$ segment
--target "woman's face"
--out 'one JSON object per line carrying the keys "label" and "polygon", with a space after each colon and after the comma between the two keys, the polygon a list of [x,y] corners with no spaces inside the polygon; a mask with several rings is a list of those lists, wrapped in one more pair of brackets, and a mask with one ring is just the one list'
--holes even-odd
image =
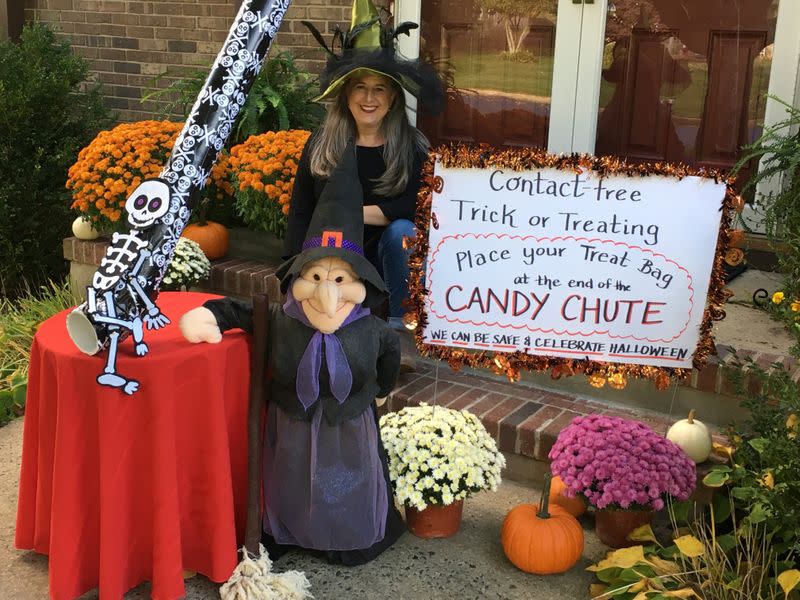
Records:
{"label": "woman's face", "polygon": [[375,74],[353,75],[347,87],[347,99],[348,107],[354,119],[359,130],[377,128],[388,113],[395,99],[395,88],[387,77]]}

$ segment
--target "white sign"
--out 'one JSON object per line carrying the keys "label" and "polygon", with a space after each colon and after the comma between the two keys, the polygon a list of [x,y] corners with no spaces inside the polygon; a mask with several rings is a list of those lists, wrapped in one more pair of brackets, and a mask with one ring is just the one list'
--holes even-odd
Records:
{"label": "white sign", "polygon": [[542,169],[519,172],[504,168],[446,168],[437,162],[434,173],[444,181],[440,191],[433,194],[426,273],[428,323],[424,331],[425,343],[493,351],[521,351],[536,355],[671,367],[690,367],[704,312],[726,190],[725,184],[701,177],[674,178],[657,175],[643,177],[605,176],[589,171]]}

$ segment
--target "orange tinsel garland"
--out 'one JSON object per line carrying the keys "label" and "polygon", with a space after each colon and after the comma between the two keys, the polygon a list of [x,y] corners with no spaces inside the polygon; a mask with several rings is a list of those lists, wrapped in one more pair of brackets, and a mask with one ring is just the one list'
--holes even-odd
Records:
{"label": "orange tinsel garland", "polygon": [[723,265],[725,252],[730,246],[730,225],[738,197],[732,187],[733,179],[716,170],[664,163],[630,164],[616,157],[596,157],[588,155],[554,155],[535,148],[496,149],[485,145],[471,146],[457,144],[433,149],[423,169],[423,184],[419,192],[415,226],[419,232],[410,261],[411,273],[409,282],[411,307],[418,326],[415,332],[417,346],[423,356],[433,356],[446,361],[455,371],[464,366],[485,368],[506,376],[513,381],[518,380],[520,370],[551,371],[553,378],[580,373],[586,374],[590,384],[597,387],[607,384],[616,389],[624,389],[630,376],[651,379],[659,390],[668,389],[671,379],[685,380],[691,372],[687,369],[672,369],[647,365],[623,364],[532,355],[523,352],[503,353],[467,350],[425,343],[422,336],[428,319],[424,309],[427,292],[424,288],[422,267],[428,255],[428,227],[438,228],[436,215],[431,213],[432,191],[441,191],[441,178],[433,176],[436,158],[445,167],[475,168],[498,167],[516,171],[549,168],[579,172],[590,170],[602,176],[615,175],[644,177],[655,174],[679,178],[697,176],[725,182],[727,187],[707,303],[700,329],[699,341],[693,356],[693,367],[699,370],[703,367],[709,354],[716,353],[711,333],[714,320],[722,320],[726,314],[722,307],[731,294],[725,287]]}

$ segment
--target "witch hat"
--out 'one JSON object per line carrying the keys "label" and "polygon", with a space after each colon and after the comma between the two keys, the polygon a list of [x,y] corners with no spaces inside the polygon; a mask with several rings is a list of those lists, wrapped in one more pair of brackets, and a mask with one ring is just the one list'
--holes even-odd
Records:
{"label": "witch hat", "polygon": [[293,278],[300,275],[305,265],[321,258],[334,256],[343,260],[352,266],[354,272],[365,284],[367,293],[363,304],[368,307],[377,307],[383,302],[386,292],[385,285],[377,270],[364,255],[363,234],[364,229],[363,212],[363,191],[358,176],[355,145],[351,139],[342,155],[339,163],[331,174],[322,192],[312,215],[306,237],[300,253],[281,264],[275,273],[281,282],[281,291],[285,294]]}
{"label": "witch hat", "polygon": [[[418,28],[418,23],[404,22],[395,27],[383,24],[379,14],[372,0],[353,0],[350,29],[344,32],[337,26],[333,41],[329,47],[318,30],[309,21],[301,21],[311,32],[317,41],[329,55],[326,66],[320,76],[321,93],[314,101],[330,98],[338,93],[348,76],[361,71],[370,72],[388,77],[414,96],[423,99],[427,111],[436,114],[443,108],[445,94],[443,82],[433,66],[423,61],[406,59],[400,56],[395,47],[396,38],[402,34],[409,35],[411,30]],[[342,49],[337,53],[335,49],[337,41]]]}

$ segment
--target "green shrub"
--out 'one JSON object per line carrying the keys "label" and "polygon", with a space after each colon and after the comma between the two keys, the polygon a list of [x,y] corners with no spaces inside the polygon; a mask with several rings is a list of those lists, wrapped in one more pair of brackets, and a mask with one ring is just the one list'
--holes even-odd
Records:
{"label": "green shrub", "polygon": [[[291,53],[286,50],[268,57],[254,83],[243,107],[237,118],[228,147],[241,143],[249,137],[269,131],[296,129],[314,130],[321,124],[325,111],[321,105],[312,101],[318,92],[318,83],[316,78],[298,68]],[[202,70],[177,80],[166,88],[150,91],[143,100],[155,100],[166,101],[161,108],[160,113],[167,116],[177,113],[187,116],[208,75],[208,70]]]}
{"label": "green shrub", "polygon": [[13,298],[25,289],[26,281],[33,286],[49,278],[58,278],[65,273],[66,264],[62,257],[62,239],[68,235],[74,215],[68,208],[70,200],[65,185],[68,169],[76,159],[79,150],[88,143],[108,118],[96,86],[81,87],[88,74],[88,62],[72,53],[68,43],[57,40],[53,32],[40,24],[25,26],[19,43],[0,41],[0,183],[0,291]]}
{"label": "green shrub", "polygon": [[78,299],[72,292],[68,284],[50,282],[35,291],[27,290],[14,300],[0,299],[0,426],[21,413],[24,406],[31,343],[39,325],[49,317],[78,303]]}
{"label": "green shrub", "polygon": [[749,422],[731,428],[728,435],[735,445],[729,464],[716,467],[706,476],[703,482],[712,487],[729,486],[742,525],[764,527],[777,559],[792,567],[800,566],[800,457],[800,388],[780,363],[765,371],[750,359],[732,366],[726,373],[743,399],[740,404],[750,412]]}

